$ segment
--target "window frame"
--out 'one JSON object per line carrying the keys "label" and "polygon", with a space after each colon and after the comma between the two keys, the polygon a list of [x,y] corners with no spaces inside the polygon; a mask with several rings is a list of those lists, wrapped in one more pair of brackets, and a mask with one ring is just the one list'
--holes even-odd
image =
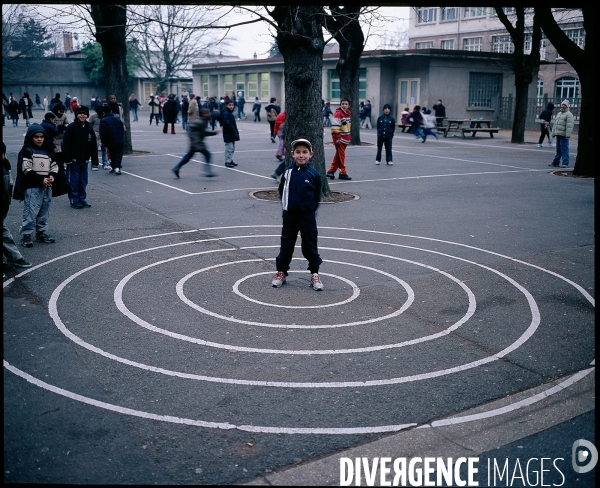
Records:
{"label": "window frame", "polygon": [[[480,52],[482,51],[483,43],[483,38],[481,37],[466,37],[468,38],[463,38],[463,49],[461,50],[476,52]],[[478,47],[478,49],[473,49],[470,47]],[[477,42],[468,42],[470,41],[479,41]]]}
{"label": "window frame", "polygon": [[[460,12],[459,7],[440,7],[440,23],[451,22],[456,22],[459,20]],[[447,13],[451,12],[449,11],[453,11],[455,13],[455,17],[453,18],[445,18]]]}
{"label": "window frame", "polygon": [[418,7],[416,10],[416,24],[418,25],[431,24],[436,22],[437,16],[437,7]]}
{"label": "window frame", "polygon": [[465,20],[475,19],[482,18],[486,17],[487,13],[487,7],[463,7],[463,14],[462,19]]}

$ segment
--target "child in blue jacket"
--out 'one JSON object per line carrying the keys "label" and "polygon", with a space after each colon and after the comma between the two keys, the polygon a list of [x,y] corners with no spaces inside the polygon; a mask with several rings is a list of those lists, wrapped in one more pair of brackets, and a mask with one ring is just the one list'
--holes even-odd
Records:
{"label": "child in blue jacket", "polygon": [[392,148],[392,139],[394,135],[396,124],[395,118],[391,114],[391,105],[387,102],[383,107],[383,114],[378,117],[376,126],[377,130],[377,152],[375,164],[379,165],[381,160],[382,152],[382,146],[385,145],[386,159],[386,165],[393,165]]}
{"label": "child in blue jacket", "polygon": [[298,232],[300,232],[302,241],[301,248],[303,256],[308,260],[308,268],[311,274],[310,286],[317,291],[323,290],[323,285],[318,274],[319,267],[322,262],[318,252],[317,239],[316,211],[320,202],[321,188],[321,179],[318,172],[310,166],[309,162],[313,155],[311,143],[305,139],[298,139],[291,143],[291,156],[296,162],[286,168],[280,180],[279,191],[282,199],[283,215],[283,224],[280,251],[276,259],[276,272],[272,279],[272,286],[278,288],[285,284],[293,254]]}

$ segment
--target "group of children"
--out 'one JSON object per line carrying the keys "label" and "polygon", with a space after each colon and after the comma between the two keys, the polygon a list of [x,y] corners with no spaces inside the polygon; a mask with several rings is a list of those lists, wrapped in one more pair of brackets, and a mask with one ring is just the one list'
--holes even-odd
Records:
{"label": "group of children", "polygon": [[[52,197],[60,193],[55,191],[58,180],[67,179],[67,190],[73,209],[92,206],[86,200],[87,173],[88,164],[91,159],[92,170],[98,169],[98,136],[112,155],[112,172],[120,173],[123,150],[123,124],[108,106],[103,106],[98,131],[88,122],[89,110],[82,105],[75,110],[76,120],[69,125],[64,113],[64,107],[59,104],[45,116],[42,124],[33,124],[28,130],[19,158],[14,198],[24,201],[21,235],[23,247],[33,247],[33,232],[37,241],[49,244],[56,240],[47,233],[49,211]],[[306,139],[299,139],[291,142],[293,164],[285,168],[283,148],[285,120],[285,112],[281,112],[278,126],[280,139],[279,158],[282,163],[278,169],[279,187],[283,211],[283,222],[280,251],[276,259],[276,272],[272,279],[272,287],[281,287],[286,281],[298,233],[302,239],[302,252],[308,263],[308,268],[311,274],[310,285],[314,290],[321,291],[323,286],[318,273],[322,260],[318,254],[317,240],[316,211],[319,205],[321,192],[321,179],[318,173],[310,164],[313,153],[311,142]],[[327,178],[334,178],[339,169],[339,179],[350,180],[345,164],[345,149],[351,141],[349,100],[343,99],[334,114],[331,131],[336,153],[327,172]],[[204,155],[206,162],[206,176],[213,176],[210,166],[211,156],[204,143],[204,138],[217,133],[208,129],[211,114],[209,110],[201,109],[199,119],[189,125],[190,149],[172,170],[177,178],[182,167],[198,152]],[[386,164],[392,165],[392,144],[396,123],[389,104],[385,104],[382,115],[377,119],[377,148],[376,165],[381,161],[382,149],[386,149]],[[234,112],[235,104],[229,100],[220,118],[225,146],[225,166],[232,168],[238,165],[233,160],[235,144],[240,139]]]}
{"label": "group of children", "polygon": [[[54,243],[56,239],[47,232],[49,227],[48,221],[52,199],[68,193],[71,208],[80,209],[92,206],[87,200],[88,166],[90,162],[93,171],[99,169],[98,148],[99,143],[106,148],[111,156],[111,172],[121,175],[121,164],[124,142],[124,126],[119,117],[114,114],[109,106],[105,105],[97,109],[102,115],[97,132],[88,119],[90,110],[85,106],[75,107],[75,120],[69,123],[65,114],[66,107],[61,103],[57,103],[45,114],[42,123],[30,123],[25,136],[23,146],[18,155],[14,188],[10,194],[14,200],[23,201],[22,225],[20,229],[21,245],[28,248],[33,246],[35,241],[43,243]],[[10,237],[7,252],[7,233],[5,228],[4,252],[10,263],[21,262],[10,246]],[[10,163],[4,157],[4,169],[9,168],[8,179],[10,180]]]}

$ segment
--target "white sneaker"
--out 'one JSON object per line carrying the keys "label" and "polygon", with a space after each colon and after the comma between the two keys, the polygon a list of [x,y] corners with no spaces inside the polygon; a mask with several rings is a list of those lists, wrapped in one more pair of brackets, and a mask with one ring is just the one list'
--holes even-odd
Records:
{"label": "white sneaker", "polygon": [[284,272],[277,271],[274,276],[273,274],[272,281],[272,286],[276,288],[278,288],[282,286],[282,285],[286,283],[286,280]]}
{"label": "white sneaker", "polygon": [[538,147],[541,147],[539,148],[543,147],[543,144],[538,144]]}
{"label": "white sneaker", "polygon": [[375,165],[379,165],[381,163],[379,161],[375,161]]}
{"label": "white sneaker", "polygon": [[322,291],[324,288],[319,276],[317,273],[315,273],[311,275],[311,279],[310,286],[316,291]]}
{"label": "white sneaker", "polygon": [[388,165],[393,165],[393,162],[391,161],[386,163]]}

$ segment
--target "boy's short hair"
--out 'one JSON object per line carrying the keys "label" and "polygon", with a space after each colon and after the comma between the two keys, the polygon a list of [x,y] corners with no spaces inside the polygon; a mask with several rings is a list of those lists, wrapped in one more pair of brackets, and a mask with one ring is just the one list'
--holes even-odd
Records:
{"label": "boy's short hair", "polygon": [[300,145],[305,146],[310,150],[308,151],[313,152],[311,142],[306,139],[296,139],[298,140],[294,140],[291,144],[291,148],[293,152],[297,146]]}
{"label": "boy's short hair", "polygon": [[340,101],[340,106],[343,101],[348,101],[346,102],[350,103],[350,100],[347,98],[341,98]]}

